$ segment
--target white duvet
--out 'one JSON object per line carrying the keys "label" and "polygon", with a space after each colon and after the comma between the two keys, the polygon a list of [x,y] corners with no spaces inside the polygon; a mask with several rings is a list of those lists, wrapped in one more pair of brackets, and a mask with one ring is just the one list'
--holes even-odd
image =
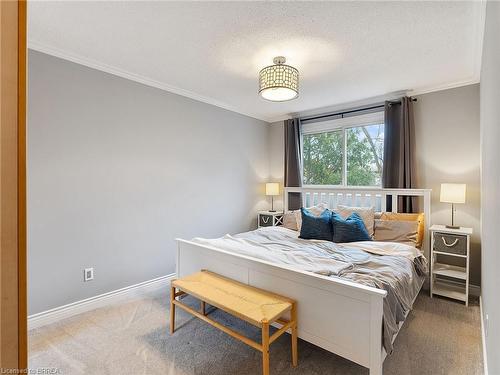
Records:
{"label": "white duvet", "polygon": [[268,261],[274,263],[290,265],[300,270],[329,275],[339,274],[344,270],[351,268],[352,263],[363,263],[370,260],[370,254],[377,255],[388,255],[404,257],[413,262],[418,257],[422,255],[418,248],[399,243],[369,241],[346,243],[336,243],[329,241],[299,239],[299,232],[282,227],[264,227],[256,230],[235,235],[226,235],[220,238],[213,239],[195,238],[194,242],[211,246],[224,250]]}
{"label": "white duvet", "polygon": [[231,252],[264,260],[275,264],[286,265],[298,270],[312,272],[328,276],[334,276],[387,291],[387,296],[384,300],[384,343],[387,353],[392,353],[392,338],[398,329],[398,323],[404,319],[422,285],[426,271],[427,263],[421,252],[416,248],[405,244],[386,242],[369,241],[345,243],[336,243],[329,241],[299,239],[299,232],[280,227],[266,227],[253,231],[214,239],[194,238],[194,242]]}

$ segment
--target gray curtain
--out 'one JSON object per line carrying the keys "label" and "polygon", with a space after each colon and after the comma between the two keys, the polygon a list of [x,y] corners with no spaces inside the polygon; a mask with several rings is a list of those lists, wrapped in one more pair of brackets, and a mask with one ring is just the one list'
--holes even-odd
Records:
{"label": "gray curtain", "polygon": [[[400,102],[385,102],[384,157],[382,179],[384,188],[416,188],[415,173],[415,134],[413,114],[413,102],[411,98],[407,97],[403,97]],[[398,202],[398,212],[411,212],[418,209],[417,197],[401,197]],[[387,205],[387,211],[391,210],[391,202],[388,198]]]}
{"label": "gray curtain", "polygon": [[[301,155],[301,122],[299,118],[284,120],[284,155],[284,183],[285,187],[302,187],[302,168],[301,164],[302,160]],[[301,193],[290,193],[288,199],[288,208],[291,210],[299,209],[302,205]]]}

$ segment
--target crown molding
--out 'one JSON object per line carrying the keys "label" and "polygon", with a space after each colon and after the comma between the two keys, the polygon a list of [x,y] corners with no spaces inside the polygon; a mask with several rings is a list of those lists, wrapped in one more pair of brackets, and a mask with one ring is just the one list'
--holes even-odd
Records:
{"label": "crown molding", "polygon": [[425,87],[417,88],[409,91],[409,95],[420,95],[443,90],[451,89],[474,84],[480,83],[481,68],[482,62],[482,55],[484,38],[486,15],[486,8],[487,0],[480,0],[480,5],[477,9],[475,17],[479,18],[476,24],[475,37],[476,42],[475,51],[475,57],[473,73],[469,78],[452,82]]}
{"label": "crown molding", "polygon": [[348,109],[354,109],[365,106],[378,104],[387,100],[394,100],[406,95],[411,96],[415,96],[466,86],[479,83],[480,81],[479,75],[475,73],[474,75],[466,79],[413,89],[397,91],[392,93],[387,94],[349,102],[346,102],[329,106],[317,108],[315,109],[292,113],[267,120],[268,122],[273,123],[296,117],[302,117],[318,115],[331,112],[340,111]]}
{"label": "crown molding", "polygon": [[412,96],[416,96],[434,92],[442,91],[455,88],[466,86],[479,83],[479,77],[476,77],[476,74],[475,74],[469,78],[462,80],[430,86],[413,89],[408,91],[408,95]]}
{"label": "crown molding", "polygon": [[283,121],[295,117],[291,114],[289,115],[284,115],[269,119],[268,121],[271,125],[275,123],[281,122]]}
{"label": "crown molding", "polygon": [[296,117],[310,116],[352,108],[373,104],[387,100],[392,100],[405,95],[416,96],[460,87],[480,83],[480,79],[482,60],[482,56],[485,28],[487,0],[479,0],[480,5],[475,16],[479,20],[476,24],[475,37],[476,42],[475,51],[475,57],[473,73],[469,78],[446,83],[442,83],[408,90],[402,90],[374,97],[322,107],[310,110],[302,111],[276,117],[268,120],[269,122],[273,123]]}
{"label": "crown molding", "polygon": [[168,92],[207,104],[211,105],[255,119],[267,122],[271,122],[268,118],[262,117],[255,114],[239,110],[233,106],[215,99],[198,94],[194,92],[170,85],[164,83],[144,76],[127,71],[107,64],[72,53],[41,43],[32,39],[28,39],[28,48],[40,52],[62,59],[117,76]]}
{"label": "crown molding", "polygon": [[476,42],[474,68],[473,74],[469,78],[456,81],[406,90],[402,90],[374,97],[348,102],[340,103],[314,109],[290,113],[274,117],[264,117],[241,110],[233,106],[215,99],[208,97],[140,75],[126,71],[116,67],[50,46],[32,39],[28,39],[28,48],[53,56],[111,74],[152,87],[224,109],[233,112],[270,123],[280,122],[293,117],[308,116],[367,105],[393,99],[405,95],[415,96],[479,83],[480,79],[486,12],[486,6],[487,0],[479,0],[480,4],[476,16],[479,20],[476,25],[475,36]]}
{"label": "crown molding", "polygon": [[345,102],[332,105],[299,112],[292,113],[292,117],[306,117],[313,116],[340,111],[343,111],[347,109],[354,109],[358,108],[377,104],[382,103],[387,100],[394,100],[399,98],[407,94],[407,90],[402,90],[380,95],[361,99],[353,101]]}

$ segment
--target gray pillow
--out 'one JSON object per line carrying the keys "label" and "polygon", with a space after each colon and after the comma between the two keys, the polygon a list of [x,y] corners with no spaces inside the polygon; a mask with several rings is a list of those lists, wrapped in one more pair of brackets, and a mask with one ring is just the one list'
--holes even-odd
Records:
{"label": "gray pillow", "polygon": [[412,246],[416,246],[417,239],[418,221],[407,221],[385,220],[375,220],[374,241],[403,243]]}
{"label": "gray pillow", "polygon": [[296,217],[294,211],[292,211],[290,212],[284,213],[283,222],[283,227],[296,231],[298,231],[298,229]]}

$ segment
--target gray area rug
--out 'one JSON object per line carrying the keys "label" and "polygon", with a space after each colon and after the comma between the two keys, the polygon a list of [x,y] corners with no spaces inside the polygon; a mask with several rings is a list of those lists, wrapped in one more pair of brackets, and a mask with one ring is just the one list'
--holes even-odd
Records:
{"label": "gray area rug", "polygon": [[[58,374],[122,374],[205,375],[236,374],[241,375],[261,373],[261,357],[260,353],[203,322],[177,310],[176,331],[172,337],[168,333],[168,291],[160,290],[134,298],[127,299],[106,307],[85,313],[29,332],[29,367],[33,369],[50,368],[58,369]],[[422,292],[396,340],[394,353],[384,361],[384,375],[427,374],[479,375],[483,373],[479,306],[477,301],[473,301],[468,308],[457,302],[439,298],[431,299]],[[289,335],[284,335],[271,345],[270,356],[271,374],[369,374],[367,369],[299,339],[299,367],[291,368]],[[211,316],[258,341],[260,334],[259,330],[218,310],[211,310]]]}

